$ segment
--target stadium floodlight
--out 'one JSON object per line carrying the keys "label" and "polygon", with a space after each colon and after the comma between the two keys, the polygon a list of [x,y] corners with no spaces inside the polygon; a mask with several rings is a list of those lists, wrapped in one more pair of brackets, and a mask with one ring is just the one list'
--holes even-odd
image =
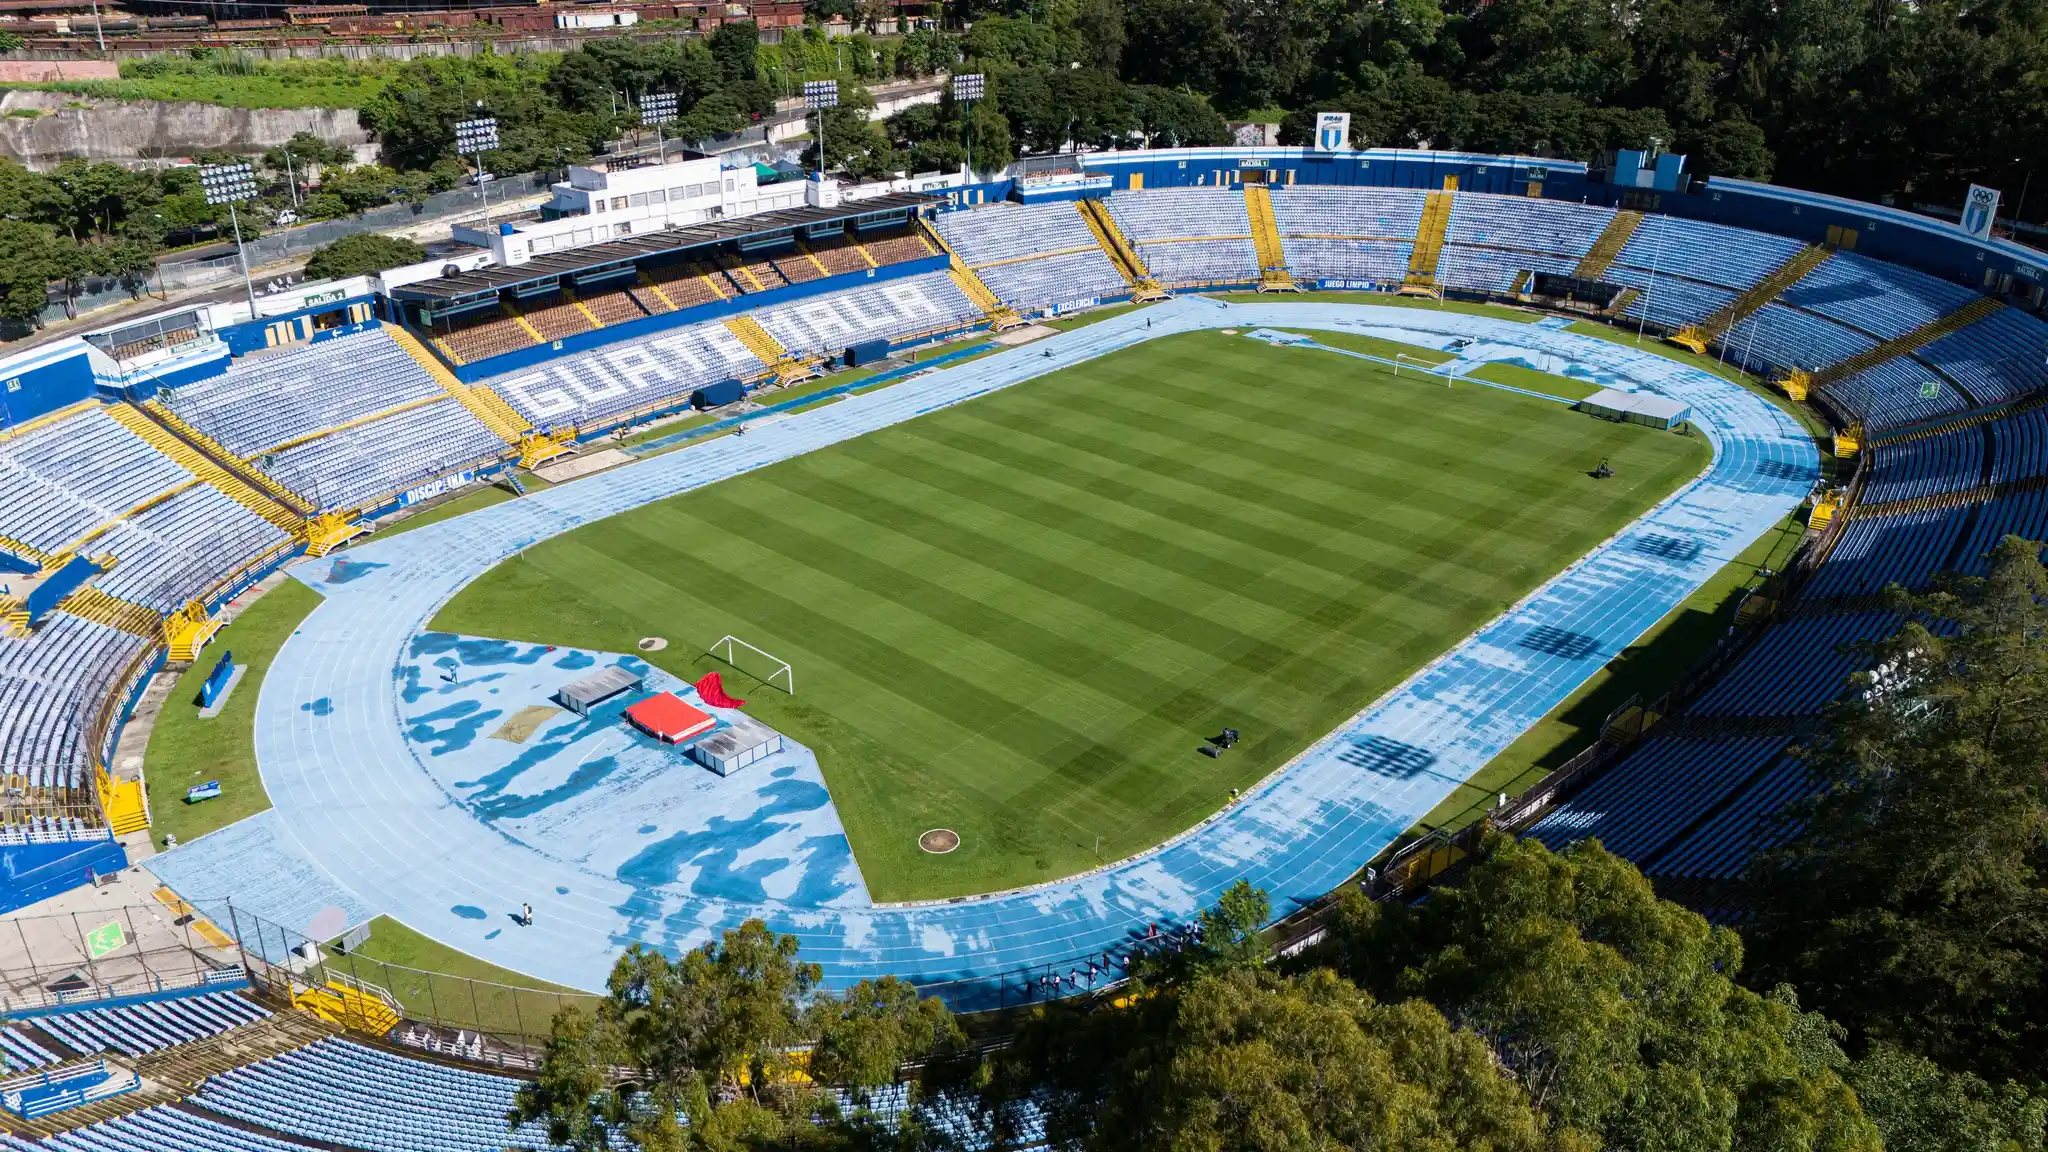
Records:
{"label": "stadium floodlight", "polygon": [[462,154],[471,155],[496,148],[499,144],[498,121],[493,117],[480,117],[458,122],[454,127],[458,149]]}
{"label": "stadium floodlight", "polygon": [[488,227],[489,219],[488,189],[489,181],[482,154],[499,146],[498,122],[495,117],[480,116],[455,123],[454,130],[458,154],[475,158],[475,175],[484,209],[484,223]]}
{"label": "stadium floodlight", "polygon": [[665,92],[650,92],[642,95],[638,105],[639,118],[642,126],[653,126],[657,130],[658,156],[661,163],[665,164],[665,137],[661,126],[678,119],[678,98],[676,94]]}
{"label": "stadium floodlight", "polygon": [[837,80],[824,81],[806,81],[803,86],[803,95],[805,107],[809,109],[821,109],[839,106],[839,89]]}
{"label": "stadium floodlight", "polygon": [[822,183],[826,168],[825,127],[825,109],[839,106],[840,98],[838,82],[834,80],[806,81],[802,87],[805,108],[816,110],[818,115],[819,178]]}
{"label": "stadium floodlight", "polygon": [[245,287],[253,321],[257,315],[256,300],[240,231],[236,206],[255,197],[256,185],[252,168],[247,162],[203,166],[199,178],[208,205],[229,207],[238,260],[245,279]]}
{"label": "stadium floodlight", "polygon": [[952,96],[956,103],[962,103],[966,106],[962,114],[968,170],[971,174],[973,161],[972,146],[972,115],[973,103],[985,95],[985,74],[976,73],[972,74],[957,74],[952,77]]}

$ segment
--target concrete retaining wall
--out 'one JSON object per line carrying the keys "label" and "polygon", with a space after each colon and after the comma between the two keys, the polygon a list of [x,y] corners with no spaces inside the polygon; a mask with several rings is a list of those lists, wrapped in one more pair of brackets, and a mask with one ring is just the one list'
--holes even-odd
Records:
{"label": "concrete retaining wall", "polygon": [[37,110],[36,117],[0,116],[0,155],[38,170],[47,170],[68,159],[126,161],[182,159],[200,151],[225,149],[252,155],[286,142],[295,132],[308,131],[334,144],[362,146],[370,142],[353,109],[241,109],[201,103],[131,102],[95,100],[60,92],[13,90],[0,95],[0,111]]}

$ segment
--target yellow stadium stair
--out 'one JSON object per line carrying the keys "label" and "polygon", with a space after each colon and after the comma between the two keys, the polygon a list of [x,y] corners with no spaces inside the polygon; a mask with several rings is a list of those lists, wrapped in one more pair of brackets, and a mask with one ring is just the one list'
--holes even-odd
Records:
{"label": "yellow stadium stair", "polygon": [[309,519],[302,534],[307,546],[307,554],[314,557],[325,556],[357,536],[368,532],[368,526],[359,521],[352,520],[346,511],[324,512]]}
{"label": "yellow stadium stair", "polygon": [[347,1028],[380,1036],[387,1034],[399,1023],[400,1015],[393,1007],[378,997],[336,981],[329,981],[324,987],[304,989],[294,995],[292,1001],[294,1006],[331,1023]]}
{"label": "yellow stadium stair", "polygon": [[746,348],[765,364],[772,366],[788,356],[787,350],[750,315],[740,315],[725,319],[723,323]]}
{"label": "yellow stadium stair", "polygon": [[220,621],[209,617],[202,602],[192,600],[183,608],[163,620],[161,626],[162,637],[167,647],[169,660],[179,662],[190,662],[196,660],[199,652],[223,626]]}
{"label": "yellow stadium stair", "polygon": [[775,381],[784,385],[817,375],[810,363],[790,353],[762,326],[750,315],[739,315],[727,318],[722,322],[748,350],[769,367]]}
{"label": "yellow stadium stair", "polygon": [[459,380],[425,348],[413,334],[401,326],[386,323],[381,326],[447,393],[457,399],[497,436],[508,444],[519,445],[531,429],[531,425],[494,391],[482,385],[468,385]]}
{"label": "yellow stadium stair", "polygon": [[313,506],[275,481],[243,463],[223,447],[177,417],[157,401],[147,401],[142,410],[122,403],[108,406],[106,412],[152,446],[237,502],[289,533],[298,533]]}
{"label": "yellow stadium stair", "polygon": [[0,536],[0,547],[22,558],[34,561],[45,567],[51,567],[52,555],[25,543],[5,536]]}
{"label": "yellow stadium stair", "polygon": [[1704,353],[1709,342],[1716,334],[1727,331],[1736,323],[1764,307],[1815,269],[1833,253],[1825,245],[1809,245],[1735,299],[1697,324],[1683,327],[1668,339],[1697,353]]}
{"label": "yellow stadium stair", "polygon": [[586,303],[575,295],[573,288],[564,283],[562,290],[563,296],[573,302],[578,310],[591,325],[592,331],[605,327],[604,323]]}
{"label": "yellow stadium stair", "polygon": [[1826,496],[1816,500],[1809,514],[1808,527],[1813,530],[1824,530],[1833,520],[1840,508],[1840,503],[1832,496]]}
{"label": "yellow stadium stair", "polygon": [[22,599],[11,597],[0,597],[0,635],[11,635],[24,637],[28,634],[30,618]]}
{"label": "yellow stadium stair", "polygon": [[1604,275],[1638,227],[1642,219],[1642,213],[1624,210],[1616,213],[1586,255],[1575,268],[1572,275],[1577,279],[1597,280]]}
{"label": "yellow stadium stair", "polygon": [[745,281],[753,291],[765,291],[767,287],[753,272],[750,267],[741,263],[737,258],[729,254],[718,257],[719,266],[724,269],[729,277]]}
{"label": "yellow stadium stair", "polygon": [[516,325],[536,344],[546,344],[550,342],[511,302],[501,300],[500,308],[504,315],[515,321]]}
{"label": "yellow stadium stair", "polygon": [[446,339],[440,336],[434,336],[432,339],[433,347],[438,350],[451,362],[459,366],[467,362],[447,343]]}
{"label": "yellow stadium stair", "polygon": [[800,240],[795,245],[798,252],[820,273],[821,277],[828,277],[832,275],[830,271],[809,247]]}
{"label": "yellow stadium stair", "polygon": [[1912,352],[2002,308],[2001,302],[1987,297],[1979,297],[1959,309],[1900,336],[1885,341],[1872,348],[1822,368],[1813,374],[1813,385],[1819,386],[1852,376],[1873,366]]}
{"label": "yellow stadium stair", "polygon": [[116,836],[146,829],[150,823],[142,780],[121,779],[111,775],[104,766],[99,766],[96,773],[100,801],[108,826]]}
{"label": "yellow stadium stair", "polygon": [[2048,392],[2036,392],[2026,398],[2006,406],[1983,408],[1952,418],[1870,438],[1867,442],[1870,447],[1881,447],[1914,441],[2008,417],[2048,404]]}
{"label": "yellow stadium stair", "polygon": [[650,291],[665,304],[670,311],[678,310],[674,300],[668,296],[663,287],[654,280],[643,270],[638,276],[639,284]]}
{"label": "yellow stadium stair", "polygon": [[160,638],[161,620],[157,613],[143,606],[111,596],[88,584],[69,595],[58,605],[61,609],[74,615],[152,640]]}
{"label": "yellow stadium stair", "polygon": [[1105,205],[1098,199],[1076,200],[1077,209],[1115,268],[1133,290],[1133,300],[1139,302],[1163,298],[1167,295],[1152,275],[1135,248],[1123,234]]}
{"label": "yellow stadium stair", "polygon": [[920,223],[917,235],[938,254],[946,255],[950,262],[948,276],[969,300],[983,312],[983,318],[998,330],[1023,324],[1022,319],[996,296],[965,261],[945,242],[944,238]]}
{"label": "yellow stadium stair", "polygon": [[1262,184],[1246,183],[1242,188],[1260,268],[1260,291],[1300,291],[1287,268],[1284,250],[1267,187]]}
{"label": "yellow stadium stair", "polygon": [[1455,194],[1449,191],[1435,191],[1428,194],[1411,253],[1411,260],[1401,291],[1406,294],[1440,297],[1442,292],[1435,279],[1435,273],[1441,258],[1442,249]]}

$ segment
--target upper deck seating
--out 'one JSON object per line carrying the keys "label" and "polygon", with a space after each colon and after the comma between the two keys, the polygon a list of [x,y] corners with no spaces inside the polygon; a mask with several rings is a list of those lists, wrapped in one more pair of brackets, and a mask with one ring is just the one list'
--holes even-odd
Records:
{"label": "upper deck seating", "polygon": [[112,1052],[134,1057],[215,1035],[267,1018],[271,1012],[251,1000],[236,993],[226,992],[39,1016],[37,1024],[75,1049],[86,1054]]}
{"label": "upper deck seating", "polygon": [[1468,193],[1454,197],[1445,237],[1446,244],[1496,248],[1566,257],[1573,267],[1591,248],[1616,213],[1611,208],[1524,197]]}
{"label": "upper deck seating", "polygon": [[1677,276],[1738,291],[1750,288],[1787,263],[1807,246],[1798,241],[1755,231],[1658,214],[1644,216],[1618,254],[1616,264]]}
{"label": "upper deck seating", "polygon": [[224,375],[165,392],[161,399],[173,412],[239,456],[250,456],[402,404],[445,393],[437,382],[385,330],[373,328],[281,352],[272,353],[237,363]]}
{"label": "upper deck seating", "polygon": [[1969,289],[1902,266],[1879,262],[1846,250],[1835,253],[1781,295],[1781,302],[1823,315],[1883,340],[1900,336],[1959,309],[1977,296]]}

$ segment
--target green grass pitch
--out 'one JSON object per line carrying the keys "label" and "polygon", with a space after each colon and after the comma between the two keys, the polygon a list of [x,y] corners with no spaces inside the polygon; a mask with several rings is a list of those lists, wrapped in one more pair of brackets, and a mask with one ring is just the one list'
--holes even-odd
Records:
{"label": "green grass pitch", "polygon": [[[815,748],[872,896],[883,901],[948,897],[1049,880],[1142,850],[1185,830],[1541,583],[1706,467],[1704,440],[1598,421],[1557,405],[1471,384],[1402,376],[1349,357],[1208,332],[1164,339],[565,534],[504,563],[459,595],[432,623],[441,630],[620,651],[653,634],[671,641],[652,661],[685,678],[724,666],[701,651],[730,632],[794,664],[797,696],[730,676],[757,716]],[[963,844],[948,856],[921,854],[915,838],[935,826],[957,830]],[[1237,726],[1245,742],[1218,760],[1197,753],[1204,736]],[[1612,481],[1586,476],[1603,457],[1619,471]]]}

